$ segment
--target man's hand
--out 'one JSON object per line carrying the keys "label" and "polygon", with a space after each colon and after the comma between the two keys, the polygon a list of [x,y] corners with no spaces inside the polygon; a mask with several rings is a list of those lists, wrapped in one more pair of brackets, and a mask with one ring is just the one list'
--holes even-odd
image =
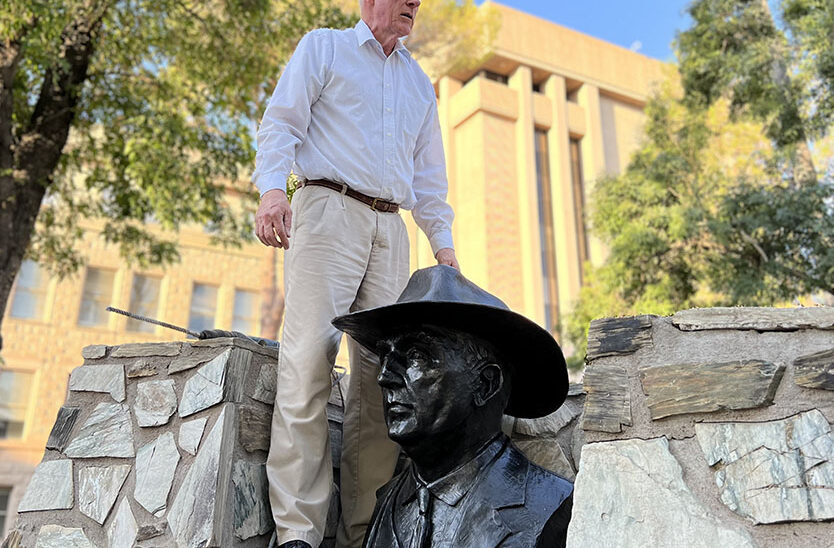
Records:
{"label": "man's hand", "polygon": [[261,198],[261,202],[255,217],[255,234],[264,245],[289,249],[289,237],[291,226],[292,214],[285,190],[274,189],[265,193]]}
{"label": "man's hand", "polygon": [[456,269],[460,270],[458,262],[455,255],[454,249],[450,248],[443,248],[438,250],[435,256],[438,264],[442,264],[454,267]]}

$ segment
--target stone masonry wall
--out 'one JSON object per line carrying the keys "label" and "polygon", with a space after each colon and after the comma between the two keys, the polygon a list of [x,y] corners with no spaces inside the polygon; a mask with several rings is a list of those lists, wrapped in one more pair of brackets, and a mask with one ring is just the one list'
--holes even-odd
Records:
{"label": "stone masonry wall", "polygon": [[[128,548],[267,547],[273,528],[268,502],[265,471],[278,351],[240,339],[218,339],[186,343],[129,344],[114,347],[92,346],[83,349],[84,365],[72,371],[66,403],[61,407],[45,453],[19,505],[16,525],[3,544],[3,548],[99,547]],[[332,398],[328,416],[334,421],[341,420],[341,400]],[[339,450],[339,439],[333,438],[335,452]]]}
{"label": "stone masonry wall", "polygon": [[[591,327],[584,385],[572,385],[565,405],[550,416],[532,420],[505,418],[504,429],[532,461],[576,482],[569,542],[570,547],[691,547],[834,547],[834,309],[732,309],[688,310],[667,318],[647,316],[594,321]],[[19,520],[1,548],[97,547],[102,548],[267,547],[272,530],[264,471],[278,352],[237,338],[210,341],[86,347],[84,365],[72,372],[67,400],[59,413],[43,458],[21,502]],[[343,381],[335,387],[328,408],[334,464],[340,454]],[[332,546],[338,505],[334,496],[324,546]]]}
{"label": "stone masonry wall", "polygon": [[576,481],[573,515],[569,530],[569,546],[827,547],[834,546],[834,374],[834,308],[769,309],[733,308],[690,310],[665,318],[645,316],[594,321],[591,326],[584,386],[587,394],[581,424],[585,439]]}

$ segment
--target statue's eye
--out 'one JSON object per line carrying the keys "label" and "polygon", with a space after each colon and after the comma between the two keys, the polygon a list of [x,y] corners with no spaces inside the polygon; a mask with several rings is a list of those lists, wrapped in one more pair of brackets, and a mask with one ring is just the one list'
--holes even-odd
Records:
{"label": "statue's eye", "polygon": [[410,348],[408,351],[406,356],[408,361],[410,362],[425,363],[428,359],[426,353],[421,350],[417,348]]}

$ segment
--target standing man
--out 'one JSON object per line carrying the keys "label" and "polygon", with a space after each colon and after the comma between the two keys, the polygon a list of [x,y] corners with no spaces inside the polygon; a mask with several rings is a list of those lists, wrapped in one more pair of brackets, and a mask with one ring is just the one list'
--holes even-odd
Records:
{"label": "standing man", "polygon": [[[338,315],[393,303],[408,280],[408,237],[398,209],[410,209],[417,224],[427,235],[438,263],[458,267],[451,238],[452,208],[446,203],[447,179],[435,95],[431,82],[398,39],[410,33],[421,0],[361,0],[361,21],[351,30],[318,29],[304,36],[287,65],[266,110],[258,134],[258,150],[253,178],[262,196],[256,219],[256,235],[266,245],[286,249],[284,266],[286,307],[267,471],[278,545],[287,548],[317,547],[322,540],[332,483],[332,469],[325,407],[330,391],[330,375],[342,335],[329,322]],[[359,546],[374,508],[376,490],[392,477],[398,449],[388,438],[382,412],[381,392],[376,383],[378,364],[375,355],[349,339],[351,379],[345,406],[341,482],[342,517],[336,534],[339,547]],[[284,187],[291,169],[301,181],[290,208]]]}

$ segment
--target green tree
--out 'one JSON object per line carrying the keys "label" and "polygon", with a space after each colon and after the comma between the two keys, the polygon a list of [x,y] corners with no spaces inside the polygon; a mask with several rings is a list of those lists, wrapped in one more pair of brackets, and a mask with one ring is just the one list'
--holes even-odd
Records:
{"label": "green tree", "polygon": [[770,138],[786,153],[793,169],[792,177],[798,183],[816,181],[816,173],[811,156],[812,142],[829,128],[834,117],[834,3],[830,0],[785,0],[781,1],[783,27],[777,26],[767,0],[698,0],[688,8],[695,25],[678,36],[680,71],[688,104],[697,107],[707,106],[721,97],[729,97],[735,115],[751,116],[762,121]]}
{"label": "green tree", "polygon": [[723,222],[714,227],[717,238],[734,250],[711,277],[733,303],[767,304],[813,291],[831,291],[834,280],[834,258],[831,253],[832,237],[832,179],[827,165],[818,166],[812,151],[828,136],[834,120],[834,0],[782,0],[780,13],[775,19],[767,0],[699,0],[689,8],[695,24],[678,38],[680,68],[686,103],[694,109],[707,107],[723,96],[730,101],[733,119],[751,119],[760,122],[774,147],[768,178],[740,181],[731,198],[723,204]]}
{"label": "green tree", "polygon": [[834,2],[827,0],[784,0],[778,27],[765,0],[697,0],[689,8],[694,24],[677,38],[681,92],[674,92],[671,85],[648,103],[645,141],[622,175],[598,181],[593,194],[592,230],[609,246],[610,254],[599,269],[590,269],[588,282],[566,327],[568,337],[583,348],[589,320],[603,316],[645,313],[667,314],[691,306],[734,305],[771,305],[834,287],[834,165],[825,154],[834,111]]}

